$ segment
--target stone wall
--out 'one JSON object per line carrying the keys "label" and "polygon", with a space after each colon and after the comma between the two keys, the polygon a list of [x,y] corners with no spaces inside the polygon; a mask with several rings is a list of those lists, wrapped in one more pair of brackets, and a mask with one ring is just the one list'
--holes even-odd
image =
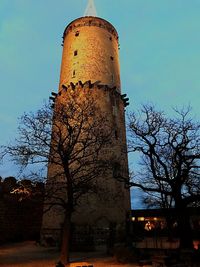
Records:
{"label": "stone wall", "polygon": [[[98,159],[108,163],[101,173],[95,177],[92,182],[96,185],[96,194],[93,194],[93,190],[89,190],[83,195],[76,199],[76,209],[73,213],[71,221],[77,226],[92,227],[104,229],[109,229],[110,223],[116,223],[116,231],[121,232],[125,227],[125,223],[127,214],[130,210],[130,194],[129,189],[116,179],[119,175],[128,179],[128,166],[125,125],[125,107],[128,105],[126,95],[121,95],[119,52],[118,34],[114,27],[108,22],[103,19],[89,16],[76,19],[67,26],[64,32],[63,39],[63,50],[60,77],[59,90],[55,97],[54,108],[54,119],[52,131],[52,136],[58,136],[58,138],[52,138],[52,148],[59,147],[58,143],[63,143],[67,138],[62,139],[65,132],[72,132],[71,125],[69,130],[64,130],[65,123],[56,123],[55,114],[59,114],[59,108],[63,105],[66,109],[70,107],[77,107],[77,103],[89,103],[88,98],[93,102],[87,106],[93,106],[97,113],[88,111],[88,114],[83,113],[85,119],[92,116],[89,114],[94,114],[90,121],[97,121],[100,115],[104,117],[104,125],[99,125],[99,131],[106,131],[112,133],[109,144],[102,146],[100,151],[98,151]],[[56,240],[61,231],[64,219],[64,213],[58,204],[50,209],[50,205],[57,199],[63,203],[62,199],[66,199],[67,191],[64,192],[63,182],[65,178],[63,174],[63,168],[59,154],[53,148],[54,154],[50,153],[51,158],[57,159],[56,163],[50,160],[48,165],[47,186],[52,192],[45,202],[46,212],[43,217],[42,233],[43,237],[51,237]],[[80,166],[80,158],[73,160],[73,165],[70,171],[76,173],[81,173],[80,168],[75,170],[74,166]],[[86,130],[80,130],[79,139],[85,138]],[[73,102],[72,99],[73,94],[78,95]],[[77,150],[74,145],[73,150],[77,156]],[[77,114],[82,107],[78,107],[75,114]],[[74,182],[78,181],[76,176],[75,176]],[[89,149],[94,150],[95,145]],[[82,173],[85,175],[86,168]],[[62,141],[58,142],[60,137]]]}
{"label": "stone wall", "polygon": [[[111,131],[110,143],[102,147],[99,154],[99,158],[108,163],[103,174],[98,176],[94,180],[99,191],[94,194],[90,193],[85,194],[79,198],[79,202],[74,211],[72,217],[72,222],[77,226],[84,226],[85,227],[92,226],[103,229],[109,229],[110,222],[117,223],[116,230],[118,232],[122,232],[125,227],[125,222],[127,214],[130,210],[130,190],[124,187],[124,183],[120,182],[114,177],[113,162],[118,163],[115,172],[120,172],[121,175],[128,178],[128,170],[125,127],[125,121],[124,110],[126,103],[122,95],[113,88],[100,84],[92,83],[88,81],[85,83],[80,82],[76,85],[72,83],[63,87],[62,91],[59,92],[56,98],[55,105],[55,110],[59,103],[74,103],[69,100],[74,94],[76,98],[74,105],[79,101],[85,103],[90,99],[98,110],[98,114],[100,114],[106,119],[106,123],[104,126],[108,125],[108,131]],[[64,211],[54,206],[54,209],[52,208],[44,214],[42,232],[45,237],[56,239],[61,230],[64,219]],[[63,191],[61,190],[66,188],[61,180],[63,171],[59,165],[51,163],[48,167],[48,173],[47,186],[49,185],[54,198]],[[50,203],[54,200],[47,199],[46,203]],[[98,115],[96,118],[98,122]]]}

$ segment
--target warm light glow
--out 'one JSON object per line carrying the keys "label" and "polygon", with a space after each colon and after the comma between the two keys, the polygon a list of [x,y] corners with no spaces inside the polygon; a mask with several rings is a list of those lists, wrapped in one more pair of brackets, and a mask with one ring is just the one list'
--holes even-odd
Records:
{"label": "warm light glow", "polygon": [[200,246],[200,241],[195,240],[194,242],[193,240],[193,243],[194,249],[198,250]]}
{"label": "warm light glow", "polygon": [[144,221],[146,219],[143,217],[138,217],[138,221]]}
{"label": "warm light glow", "polygon": [[145,225],[144,229],[147,231],[151,231],[152,230],[152,226],[150,222],[148,221]]}
{"label": "warm light glow", "polygon": [[132,217],[132,221],[135,221],[136,218],[134,217]]}

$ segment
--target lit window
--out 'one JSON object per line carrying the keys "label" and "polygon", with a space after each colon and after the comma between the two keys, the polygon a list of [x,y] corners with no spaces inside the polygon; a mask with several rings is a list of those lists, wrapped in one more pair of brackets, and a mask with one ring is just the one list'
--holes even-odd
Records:
{"label": "lit window", "polygon": [[138,217],[138,221],[144,221],[146,219],[143,217]]}

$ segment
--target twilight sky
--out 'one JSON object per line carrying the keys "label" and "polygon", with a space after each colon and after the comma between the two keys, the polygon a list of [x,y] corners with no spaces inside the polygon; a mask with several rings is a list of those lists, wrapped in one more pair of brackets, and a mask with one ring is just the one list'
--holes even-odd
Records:
{"label": "twilight sky", "polygon": [[[97,15],[111,22],[119,33],[120,41],[121,80],[123,93],[127,93],[130,99],[130,105],[128,110],[138,109],[142,103],[152,102],[169,113],[172,106],[180,107],[190,104],[193,109],[193,114],[196,118],[200,119],[200,22],[200,0],[118,0],[114,1],[108,0],[95,0]],[[4,144],[15,137],[17,125],[17,119],[25,111],[31,111],[40,107],[44,99],[48,98],[52,90],[57,92],[62,50],[61,43],[64,29],[73,19],[83,16],[88,0],[0,0],[0,126],[0,145]],[[16,176],[16,170],[8,163],[4,163],[0,168],[0,176],[5,177],[11,175]]]}

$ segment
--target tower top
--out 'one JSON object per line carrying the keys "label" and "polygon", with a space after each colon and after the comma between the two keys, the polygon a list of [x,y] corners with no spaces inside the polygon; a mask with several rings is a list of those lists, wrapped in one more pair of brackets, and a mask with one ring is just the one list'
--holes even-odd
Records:
{"label": "tower top", "polygon": [[97,14],[94,2],[94,0],[88,0],[88,4],[85,11],[84,16],[90,16],[97,17]]}

